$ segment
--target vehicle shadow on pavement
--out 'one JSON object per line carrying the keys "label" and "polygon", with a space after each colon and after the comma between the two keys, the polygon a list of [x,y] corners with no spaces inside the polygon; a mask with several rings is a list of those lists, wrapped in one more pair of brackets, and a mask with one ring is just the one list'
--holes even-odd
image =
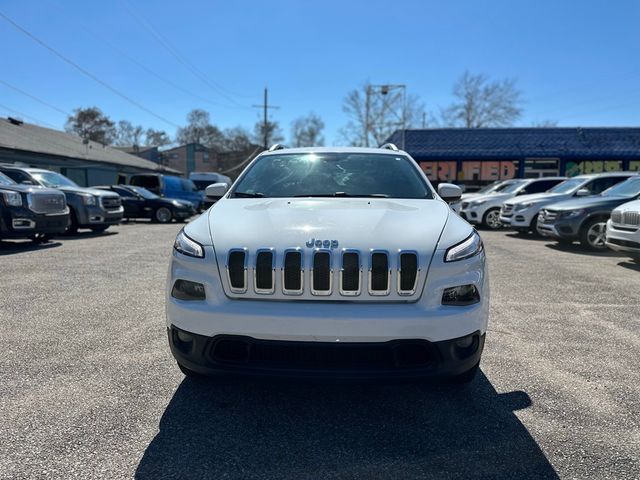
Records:
{"label": "vehicle shadow on pavement", "polygon": [[70,234],[66,234],[62,237],[60,237],[63,241],[70,240],[80,240],[89,238],[100,237],[106,237],[119,234],[117,231],[105,231],[101,232],[85,231],[79,231],[81,232]]}
{"label": "vehicle shadow on pavement", "polygon": [[390,385],[283,382],[199,381],[185,379],[175,393],[160,421],[159,432],[147,448],[137,468],[136,479],[175,478],[528,478],[559,478],[535,441],[513,412],[531,406],[531,398],[523,391],[498,394],[485,376],[481,372],[470,386],[460,388],[432,386],[416,383]]}
{"label": "vehicle shadow on pavement", "polygon": [[51,241],[44,243],[38,243],[30,241],[8,242],[0,241],[0,256],[36,251],[45,249],[54,248],[61,246],[61,243],[56,241]]}
{"label": "vehicle shadow on pavement", "polygon": [[532,233],[523,234],[515,232],[511,232],[513,233],[508,233],[507,232],[506,237],[520,240],[539,241],[537,242],[545,241],[549,241],[548,238],[543,237],[543,236]]}
{"label": "vehicle shadow on pavement", "polygon": [[631,261],[622,261],[617,264],[617,265],[631,270],[640,271],[640,263],[636,263]]}
{"label": "vehicle shadow on pavement", "polygon": [[620,257],[620,254],[611,250],[598,251],[590,250],[584,247],[577,243],[569,244],[563,244],[555,242],[546,244],[545,246],[553,250],[575,254],[580,255],[600,257]]}

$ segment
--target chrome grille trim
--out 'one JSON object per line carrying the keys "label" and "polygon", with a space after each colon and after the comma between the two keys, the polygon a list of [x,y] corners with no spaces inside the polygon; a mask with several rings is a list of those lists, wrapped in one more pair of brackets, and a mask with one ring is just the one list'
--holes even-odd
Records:
{"label": "chrome grille trim", "polygon": [[106,210],[111,209],[116,209],[120,208],[121,204],[121,198],[118,196],[101,196],[99,198],[101,207]]}
{"label": "chrome grille trim", "polygon": [[[339,290],[341,295],[346,296],[358,296],[361,294],[362,286],[362,256],[360,251],[356,249],[343,248],[341,252],[340,284]],[[358,290],[348,290],[344,289],[344,258],[345,254],[356,254],[358,257]]]}
{"label": "chrome grille trim", "polygon": [[[313,252],[312,263],[311,262],[310,275],[311,291],[312,295],[321,296],[328,296],[332,294],[333,286],[333,257],[331,249],[315,248]],[[329,286],[328,290],[315,290],[314,274],[315,260],[316,256],[321,253],[327,253],[329,257]]]}
{"label": "chrome grille trim", "polygon": [[[391,281],[391,272],[389,258],[389,251],[382,249],[371,249],[369,256],[369,268],[368,289],[369,295],[374,296],[384,296],[389,295],[390,291]],[[387,261],[387,290],[373,290],[373,256],[376,254],[385,254]]]}
{"label": "chrome grille trim", "polygon": [[632,226],[640,226],[640,214],[639,212],[631,211],[625,211],[622,216],[622,224]]}
{"label": "chrome grille trim", "polygon": [[48,193],[36,192],[27,194],[27,204],[29,209],[35,213],[42,214],[61,214],[67,212],[66,196],[62,193]]}
{"label": "chrome grille trim", "polygon": [[[300,247],[298,247],[285,249],[284,251],[281,269],[282,285],[282,290],[283,294],[288,295],[302,295],[304,291],[304,275],[305,271],[304,264],[304,253]],[[285,271],[286,259],[288,253],[300,253],[300,290],[286,289],[285,275]]]}
{"label": "chrome grille trim", "polygon": [[[406,296],[410,296],[415,294],[416,290],[419,280],[420,275],[419,258],[418,252],[413,250],[398,250],[397,287],[397,291],[399,295]],[[411,290],[401,290],[401,284],[402,278],[401,259],[403,254],[414,255],[416,260],[416,274],[413,286]]]}
{"label": "chrome grille trim", "polygon": [[[261,248],[256,251],[255,260],[253,267],[253,285],[255,293],[260,294],[271,294],[275,293],[275,268],[276,256],[274,248]],[[258,258],[261,253],[271,253],[271,288],[266,289],[264,288],[258,288],[257,281],[257,262]]]}
{"label": "chrome grille trim", "polygon": [[[236,294],[243,294],[247,292],[248,276],[248,248],[235,248],[230,250],[227,255],[226,267],[227,279],[230,291]],[[243,276],[243,288],[236,288],[232,286],[230,271],[229,260],[232,253],[241,251],[244,255]]]}

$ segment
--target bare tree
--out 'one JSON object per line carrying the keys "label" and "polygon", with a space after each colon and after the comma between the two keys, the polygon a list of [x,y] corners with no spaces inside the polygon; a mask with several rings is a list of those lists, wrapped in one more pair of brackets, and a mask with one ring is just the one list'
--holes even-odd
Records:
{"label": "bare tree", "polygon": [[516,87],[515,79],[491,80],[485,75],[465,72],[454,85],[453,94],[456,99],[453,104],[441,111],[442,122],[443,126],[474,128],[511,126],[519,119],[522,113],[521,102],[521,93]]}
{"label": "bare tree", "polygon": [[120,120],[117,124],[115,134],[114,145],[123,146],[141,145],[144,132],[143,126],[135,126],[130,122],[126,120]]}
{"label": "bare tree", "polygon": [[145,133],[145,138],[144,145],[150,147],[159,147],[170,144],[171,140],[169,136],[165,131],[159,130],[155,130],[151,128],[148,128]]}
{"label": "bare tree", "polygon": [[409,95],[405,98],[402,91],[396,90],[383,90],[377,93],[372,85],[366,84],[360,89],[356,89],[348,93],[343,102],[343,111],[349,118],[348,122],[340,131],[341,137],[347,144],[355,146],[381,145],[395,130],[402,128],[413,128],[421,125],[426,116],[424,106],[416,95]]}
{"label": "bare tree", "polygon": [[76,134],[84,139],[99,142],[103,144],[108,145],[112,143],[116,136],[115,124],[97,107],[90,107],[86,108],[80,108],[74,109],[73,115],[69,116],[65,125],[65,131]]}
{"label": "bare tree", "polygon": [[294,120],[291,125],[291,147],[299,147],[324,146],[324,137],[322,134],[325,124],[319,116],[312,112],[311,112],[306,116],[300,117]]}
{"label": "bare tree", "polygon": [[243,151],[248,149],[254,146],[251,140],[251,133],[243,127],[237,127],[225,129],[223,133],[224,137],[223,150],[228,152]]}
{"label": "bare tree", "polygon": [[[276,143],[280,143],[284,141],[284,137],[282,131],[278,122],[274,120],[267,120],[266,129],[267,146]],[[261,120],[254,125],[254,141],[259,145],[264,143],[265,133],[265,123]]]}
{"label": "bare tree", "polygon": [[198,143],[210,148],[219,149],[224,142],[224,137],[221,131],[214,125],[210,124],[210,117],[209,113],[201,109],[193,109],[187,116],[187,126],[178,129],[176,136],[176,141],[181,144],[194,143]]}

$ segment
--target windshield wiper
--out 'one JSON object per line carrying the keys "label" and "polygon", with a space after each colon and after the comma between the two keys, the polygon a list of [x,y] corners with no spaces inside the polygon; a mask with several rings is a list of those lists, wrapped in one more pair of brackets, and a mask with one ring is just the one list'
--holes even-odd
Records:
{"label": "windshield wiper", "polygon": [[321,194],[308,194],[294,195],[294,197],[340,197],[361,198],[372,198],[370,197],[379,198],[387,198],[390,196],[386,194],[351,194],[344,192],[336,192],[332,194],[325,193]]}
{"label": "windshield wiper", "polygon": [[264,193],[257,193],[241,192],[237,192],[237,191],[233,193],[234,198],[235,197],[248,198],[259,198],[264,197]]}

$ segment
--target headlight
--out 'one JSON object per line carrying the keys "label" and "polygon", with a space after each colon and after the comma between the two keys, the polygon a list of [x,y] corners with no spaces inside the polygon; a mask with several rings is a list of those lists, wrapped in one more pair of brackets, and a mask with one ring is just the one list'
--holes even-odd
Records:
{"label": "headlight", "polygon": [[190,238],[181,230],[179,234],[178,234],[174,243],[174,249],[179,252],[185,255],[198,258],[204,258],[204,250],[202,246],[198,243]]}
{"label": "headlight", "polygon": [[4,203],[8,206],[20,207],[23,204],[21,195],[17,192],[7,191],[1,191],[4,201]]}
{"label": "headlight", "polygon": [[96,205],[96,197],[92,195],[84,194],[82,196],[81,194],[82,201],[84,205],[90,205],[88,206],[95,205]]}
{"label": "headlight", "polygon": [[521,211],[529,208],[534,204],[532,203],[525,203],[521,204],[516,204],[514,208],[515,211]]}
{"label": "headlight", "polygon": [[451,262],[466,259],[476,255],[483,251],[483,244],[481,239],[477,232],[474,231],[469,237],[460,243],[451,247],[446,251],[445,258],[445,262]]}
{"label": "headlight", "polygon": [[572,218],[580,216],[584,214],[585,213],[585,209],[576,209],[578,210],[573,210],[564,212],[562,215],[563,218]]}

